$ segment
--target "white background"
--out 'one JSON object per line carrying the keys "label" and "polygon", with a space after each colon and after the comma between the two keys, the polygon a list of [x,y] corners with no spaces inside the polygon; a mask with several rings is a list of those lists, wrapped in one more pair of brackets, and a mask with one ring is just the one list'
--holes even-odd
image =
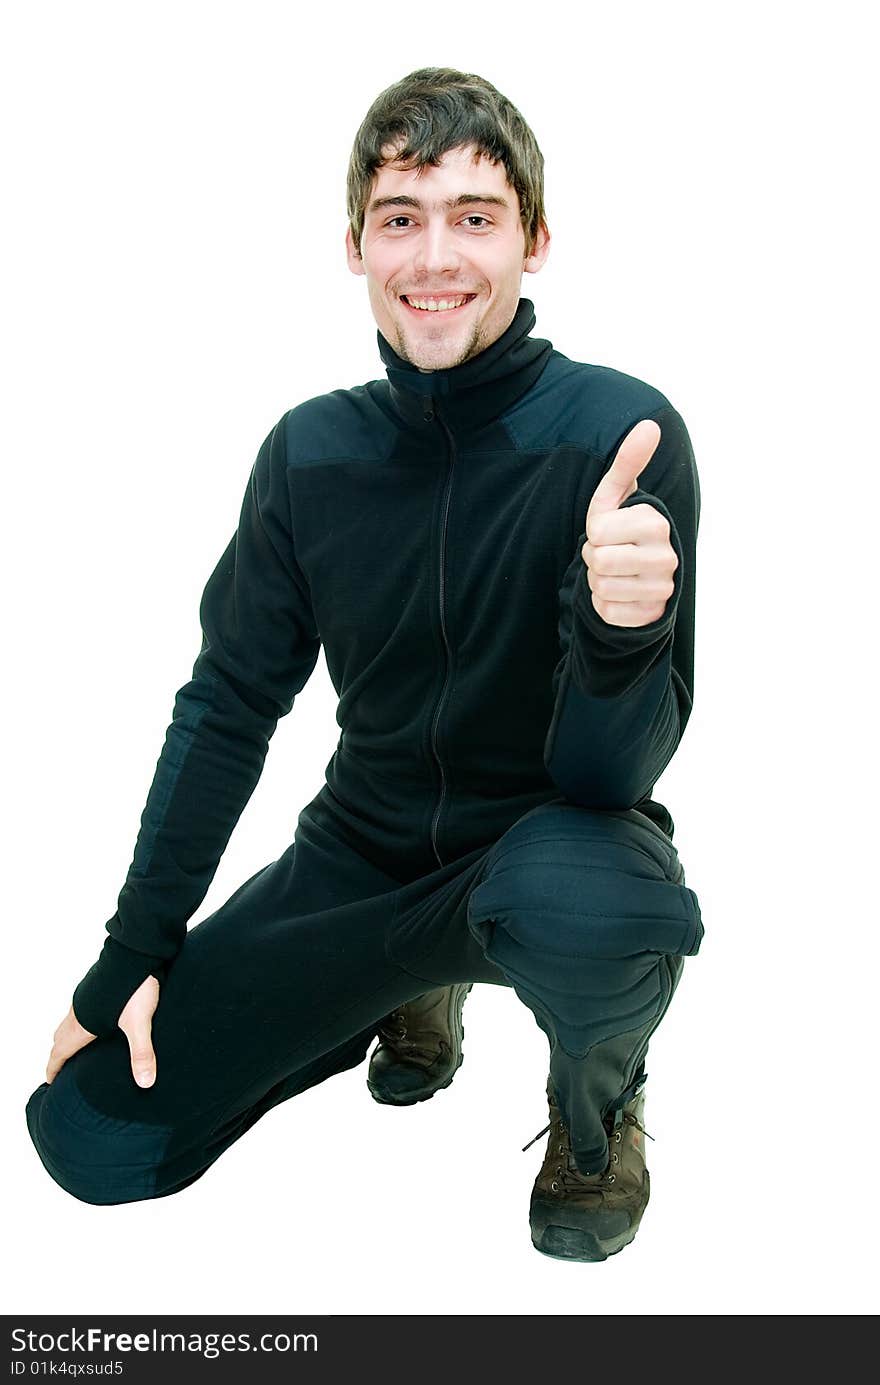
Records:
{"label": "white background", "polygon": [[[293,4],[92,3],[7,6],[0,73],[6,143],[3,580],[4,614],[4,1213],[8,1312],[831,1314],[873,1311],[873,1269],[876,788],[876,378],[875,72],[864,5],[738,4],[324,6],[306,31]],[[23,1115],[76,982],[96,957],[126,872],[172,704],[199,650],[198,597],[232,532],[257,446],[283,411],[308,397],[383,375],[364,279],[350,275],[344,256],[346,166],[355,131],[378,92],[421,65],[449,65],[487,77],[520,108],[544,152],[551,257],[522,283],[543,337],[574,359],[613,366],[659,386],[688,422],[701,478],[695,707],[679,752],[655,791],[675,817],[677,844],[707,930],[650,1051],[647,1111],[652,1197],[635,1243],[603,1265],[567,1264],[537,1254],[528,1239],[528,1200],[545,1142],[519,1150],[545,1122],[546,1040],[513,992],[480,986],[467,1001],[465,1061],[450,1090],[408,1111],[376,1106],[359,1067],[273,1110],[188,1190],[156,1202],[94,1208],[64,1193],[42,1169]],[[335,703],[323,659],[273,740],[265,770],[193,924],[286,846],[336,744]]]}

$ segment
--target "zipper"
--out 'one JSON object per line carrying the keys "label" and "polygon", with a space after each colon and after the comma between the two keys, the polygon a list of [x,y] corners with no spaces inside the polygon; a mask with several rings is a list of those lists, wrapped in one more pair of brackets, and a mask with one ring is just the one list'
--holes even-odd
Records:
{"label": "zipper", "polygon": [[438,413],[435,400],[429,395],[423,404],[423,415],[426,422],[431,422],[436,418],[443,428],[449,441],[450,464],[447,477],[440,548],[439,591],[439,606],[441,631],[446,652],[446,671],[444,681],[434,713],[431,731],[431,744],[441,777],[440,795],[433,815],[431,827],[431,840],[434,854],[440,867],[444,864],[439,851],[437,836],[440,816],[446,793],[446,778],[437,740],[439,720],[451,674],[451,649],[448,638],[445,616],[446,539],[451,498],[451,489],[455,458],[455,445],[453,435]]}

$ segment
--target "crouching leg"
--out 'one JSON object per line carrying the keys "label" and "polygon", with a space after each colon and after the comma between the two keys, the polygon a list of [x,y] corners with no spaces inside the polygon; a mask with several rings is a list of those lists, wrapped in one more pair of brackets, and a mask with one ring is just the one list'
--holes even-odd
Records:
{"label": "crouching leg", "polygon": [[549,1090],[569,1134],[574,1165],[585,1175],[604,1170],[609,1160],[608,1136],[616,1117],[641,1086],[649,1038],[664,1015],[680,977],[684,957],[697,952],[704,931],[696,894],[686,886],[678,853],[658,827],[637,811],[588,810],[563,800],[539,806],[519,819],[494,845],[468,902],[468,926],[489,958],[505,972],[520,999],[533,1011],[551,1046]]}

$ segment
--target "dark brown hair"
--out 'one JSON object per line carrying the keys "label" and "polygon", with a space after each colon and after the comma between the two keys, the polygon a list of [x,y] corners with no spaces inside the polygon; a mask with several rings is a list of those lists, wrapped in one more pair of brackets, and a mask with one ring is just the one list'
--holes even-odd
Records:
{"label": "dark brown hair", "polygon": [[410,169],[439,164],[445,151],[462,146],[475,145],[475,152],[504,165],[509,183],[517,192],[525,237],[525,256],[532,254],[540,222],[546,222],[543,200],[544,159],[531,130],[514,105],[484,78],[445,67],[429,67],[416,70],[381,93],[373,102],[356,135],[347,173],[347,213],[356,250],[360,254],[366,208],[376,171],[386,162],[389,147],[399,150],[393,160]]}

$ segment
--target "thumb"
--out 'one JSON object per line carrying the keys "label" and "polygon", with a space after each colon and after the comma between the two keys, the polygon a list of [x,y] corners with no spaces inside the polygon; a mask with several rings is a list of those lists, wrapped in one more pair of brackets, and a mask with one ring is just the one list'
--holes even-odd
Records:
{"label": "thumb", "polygon": [[603,476],[594,492],[587,514],[586,527],[588,534],[591,520],[601,513],[617,509],[623,501],[637,489],[637,479],[648,464],[660,441],[661,433],[659,425],[653,420],[643,419],[632,428],[622,442],[609,469]]}
{"label": "thumb", "polygon": [[149,1087],[154,1084],[156,1077],[156,1058],[152,1043],[151,1032],[151,1019],[147,1017],[132,1021],[130,1028],[124,1031],[129,1043],[132,1072],[136,1083],[142,1087]]}
{"label": "thumb", "polygon": [[154,976],[148,975],[140,986],[129,998],[119,1017],[118,1026],[125,1034],[129,1044],[132,1072],[137,1084],[142,1087],[152,1086],[156,1077],[156,1058],[151,1039],[152,1018],[159,1002],[160,984]]}

